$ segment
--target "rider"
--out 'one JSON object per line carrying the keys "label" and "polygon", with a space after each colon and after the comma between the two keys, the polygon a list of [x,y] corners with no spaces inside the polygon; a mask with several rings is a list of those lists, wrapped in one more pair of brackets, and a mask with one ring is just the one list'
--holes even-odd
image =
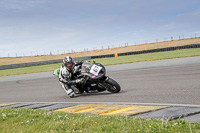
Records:
{"label": "rider", "polygon": [[73,98],[75,94],[73,89],[72,89],[71,85],[80,84],[86,81],[83,79],[85,78],[75,79],[75,75],[77,75],[80,64],[81,66],[83,62],[82,61],[74,63],[73,58],[69,56],[66,56],[63,60],[63,64],[61,66],[59,74],[59,80],[62,86],[68,95],[72,98]]}

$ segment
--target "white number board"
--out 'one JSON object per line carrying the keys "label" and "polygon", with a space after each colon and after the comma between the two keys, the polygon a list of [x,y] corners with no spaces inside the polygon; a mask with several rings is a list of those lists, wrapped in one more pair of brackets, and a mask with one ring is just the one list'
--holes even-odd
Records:
{"label": "white number board", "polygon": [[91,68],[90,73],[91,73],[97,76],[102,68],[103,67],[98,66],[94,64]]}

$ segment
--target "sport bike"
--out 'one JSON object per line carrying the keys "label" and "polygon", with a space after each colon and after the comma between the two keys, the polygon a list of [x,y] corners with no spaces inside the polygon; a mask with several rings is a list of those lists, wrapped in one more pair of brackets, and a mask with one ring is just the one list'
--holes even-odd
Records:
{"label": "sport bike", "polygon": [[[86,80],[84,80],[85,82],[81,84],[72,85],[71,88],[75,91],[73,92],[78,93],[80,94],[84,92],[89,93],[99,92],[106,91],[106,90],[112,93],[116,93],[120,92],[121,88],[119,84],[114,80],[106,75],[106,71],[105,67],[101,64],[94,61],[84,61],[82,65],[80,66],[79,67],[78,72],[79,70],[79,74],[75,76],[75,79],[83,78]],[[55,71],[54,69],[54,75],[56,75],[58,77],[60,71],[58,70],[60,69],[56,69]],[[78,92],[76,91],[78,88]]]}

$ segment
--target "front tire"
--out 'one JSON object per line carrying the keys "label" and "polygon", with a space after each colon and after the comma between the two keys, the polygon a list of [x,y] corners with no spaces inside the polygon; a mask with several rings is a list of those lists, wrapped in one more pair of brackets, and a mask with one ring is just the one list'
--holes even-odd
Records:
{"label": "front tire", "polygon": [[109,87],[108,91],[114,93],[119,93],[121,89],[120,85],[114,80],[110,78],[109,79],[105,81]]}

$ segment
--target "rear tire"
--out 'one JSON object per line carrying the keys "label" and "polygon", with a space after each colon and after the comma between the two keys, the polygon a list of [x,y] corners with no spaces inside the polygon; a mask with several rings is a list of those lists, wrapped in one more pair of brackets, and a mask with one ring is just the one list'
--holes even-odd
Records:
{"label": "rear tire", "polygon": [[110,92],[115,93],[119,93],[121,89],[120,85],[114,80],[110,78],[109,79],[105,81],[109,86],[111,88],[107,90]]}

